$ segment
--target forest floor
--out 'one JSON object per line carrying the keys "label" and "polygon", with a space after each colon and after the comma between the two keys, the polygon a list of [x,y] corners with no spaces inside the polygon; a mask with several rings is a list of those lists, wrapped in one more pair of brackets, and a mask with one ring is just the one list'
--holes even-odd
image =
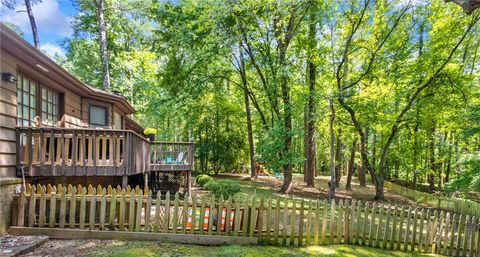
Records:
{"label": "forest floor", "polygon": [[[278,191],[283,182],[282,180],[273,176],[259,176],[257,179],[251,180],[248,174],[218,174],[217,178],[231,179],[239,181],[241,186],[241,194],[244,196],[251,195],[254,193],[258,196],[266,198],[271,197],[281,196]],[[303,182],[303,176],[296,174],[293,177],[292,191],[289,196],[300,198],[316,200],[317,199],[327,199],[328,195],[328,182],[330,178],[329,176],[317,176],[315,180],[315,187],[307,187],[305,182]],[[336,199],[353,199],[365,201],[373,201],[375,193],[375,189],[373,185],[367,185],[367,187],[360,187],[357,181],[353,178],[351,184],[352,190],[345,190],[346,178],[344,175],[340,182],[340,187],[336,189]],[[385,190],[385,203],[418,207],[430,207],[423,204],[418,203],[406,197]],[[201,189],[197,188],[195,189],[201,192]]]}
{"label": "forest floor", "polygon": [[387,251],[373,248],[343,245],[299,247],[252,246],[239,246],[235,245],[221,246],[204,246],[168,243],[162,242],[131,241],[109,240],[50,240],[42,246],[38,248],[35,251],[23,256],[35,257],[40,256],[62,257],[75,256],[108,256],[123,257],[150,256],[167,257],[194,256],[220,256],[225,257],[248,256],[280,256],[284,257],[297,256],[326,256],[333,257],[338,256],[345,257],[349,256],[368,257],[385,257],[390,256],[394,257],[413,256],[436,256],[431,255],[407,252]]}

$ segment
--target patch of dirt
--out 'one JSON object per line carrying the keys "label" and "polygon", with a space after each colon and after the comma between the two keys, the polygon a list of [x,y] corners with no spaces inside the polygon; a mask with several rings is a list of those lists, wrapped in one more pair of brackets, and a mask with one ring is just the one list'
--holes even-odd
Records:
{"label": "patch of dirt", "polygon": [[[328,186],[329,176],[318,176],[315,180],[315,187],[307,187],[303,180],[303,177],[299,176],[293,176],[292,189],[289,195],[290,195],[312,199],[328,199]],[[336,189],[336,199],[338,200],[342,199],[347,200],[353,199],[365,201],[374,201],[375,189],[373,185],[367,185],[367,187],[360,187],[356,181],[352,181],[352,190],[345,190],[346,179],[344,175],[340,183],[340,187]],[[382,203],[389,204],[404,205],[416,207],[429,207],[429,206],[418,203],[404,196],[392,193],[385,189],[385,201],[381,201]],[[255,181],[269,187],[274,191],[278,191],[284,181],[274,176],[260,176],[253,181]],[[222,174],[215,177],[226,178],[247,181],[252,179],[246,174]]]}

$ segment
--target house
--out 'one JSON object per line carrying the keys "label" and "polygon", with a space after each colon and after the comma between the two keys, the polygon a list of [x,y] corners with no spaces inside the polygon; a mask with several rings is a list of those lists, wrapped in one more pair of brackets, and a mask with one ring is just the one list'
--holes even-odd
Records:
{"label": "house", "polygon": [[47,184],[86,184],[120,185],[124,186],[135,184],[148,185],[154,189],[163,189],[162,184],[183,183],[183,190],[188,193],[190,186],[190,172],[193,166],[193,142],[150,142],[142,134],[143,128],[128,116],[135,112],[132,106],[123,96],[93,88],[74,77],[43,53],[32,46],[2,23],[0,29],[1,67],[0,102],[0,186],[2,203],[0,211],[0,233],[9,223],[11,198],[15,186],[25,182]]}

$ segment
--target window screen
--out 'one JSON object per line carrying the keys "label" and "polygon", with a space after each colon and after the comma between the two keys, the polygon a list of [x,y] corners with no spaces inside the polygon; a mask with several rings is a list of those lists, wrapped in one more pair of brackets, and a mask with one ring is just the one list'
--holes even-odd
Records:
{"label": "window screen", "polygon": [[107,109],[103,107],[95,106],[91,105],[89,108],[89,121],[90,125],[94,127],[97,126],[103,127],[107,126]]}

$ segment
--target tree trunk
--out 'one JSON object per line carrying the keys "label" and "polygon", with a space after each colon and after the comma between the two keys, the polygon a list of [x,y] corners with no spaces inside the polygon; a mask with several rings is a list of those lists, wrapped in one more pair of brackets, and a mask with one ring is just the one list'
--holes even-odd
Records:
{"label": "tree trunk", "polygon": [[240,57],[240,74],[242,82],[243,90],[244,94],[244,98],[246,117],[247,125],[248,137],[249,151],[250,165],[251,173],[250,171],[251,178],[255,178],[257,176],[256,169],[254,152],[254,148],[253,133],[251,115],[249,100],[248,84],[246,72],[245,65],[241,43],[240,43],[239,47]]}
{"label": "tree trunk", "polygon": [[418,170],[417,172],[418,158],[418,140],[419,120],[419,110],[417,106],[416,115],[416,121],[414,129],[414,135],[413,154],[413,186],[415,190],[417,183],[417,178]]}
{"label": "tree trunk", "polygon": [[[375,183],[376,178],[375,178],[374,174],[376,174],[376,139],[376,131],[373,131],[372,144],[372,158],[371,175],[372,183],[376,184]],[[372,175],[373,173],[373,177]]]}
{"label": "tree trunk", "polygon": [[335,166],[335,187],[339,189],[341,177],[341,154],[342,142],[340,138],[342,133],[340,129],[339,130],[336,142],[336,154],[335,161],[336,159]]}
{"label": "tree trunk", "polygon": [[350,157],[348,167],[347,178],[346,187],[345,189],[350,191],[351,189],[351,181],[354,170],[355,159],[355,155],[357,142],[357,138],[356,137],[353,141],[350,153]]}
{"label": "tree trunk", "polygon": [[307,126],[307,164],[306,166],[307,170],[305,171],[307,175],[306,180],[307,187],[314,187],[314,178],[316,171],[316,157],[315,136],[316,128],[315,130],[316,116],[316,104],[315,100],[316,90],[316,65],[314,62],[314,53],[316,53],[316,10],[314,5],[311,8],[309,28],[309,41],[310,45],[309,50],[310,54],[307,65],[308,67],[308,79],[309,88],[308,103]]}
{"label": "tree trunk", "polygon": [[429,185],[429,189],[431,192],[435,191],[435,187],[434,174],[436,173],[435,152],[435,123],[433,120],[432,123],[430,130],[429,143],[430,158],[429,159],[429,169],[427,179],[427,181]]}
{"label": "tree trunk", "polygon": [[452,150],[453,140],[454,140],[453,136],[453,132],[450,132],[449,140],[448,145],[449,143],[448,155],[447,160],[447,164],[445,178],[445,183],[449,182],[450,175],[451,169]]}
{"label": "tree trunk", "polygon": [[31,27],[34,43],[35,48],[40,49],[39,40],[38,32],[35,20],[32,9],[31,2],[30,0],[24,0],[25,4]]}
{"label": "tree trunk", "polygon": [[100,54],[102,65],[103,90],[108,91],[110,90],[109,62],[108,51],[107,46],[106,25],[104,15],[105,5],[104,7],[105,1],[103,0],[94,0],[94,2],[97,7],[97,17],[99,25],[99,38]]}
{"label": "tree trunk", "polygon": [[331,114],[329,125],[330,143],[330,176],[331,176],[330,180],[328,184],[329,187],[328,198],[330,202],[335,199],[335,180],[336,182],[335,173],[335,138],[334,133],[333,124],[335,117],[335,113],[333,101],[332,99],[328,99],[329,103],[329,107]]}

